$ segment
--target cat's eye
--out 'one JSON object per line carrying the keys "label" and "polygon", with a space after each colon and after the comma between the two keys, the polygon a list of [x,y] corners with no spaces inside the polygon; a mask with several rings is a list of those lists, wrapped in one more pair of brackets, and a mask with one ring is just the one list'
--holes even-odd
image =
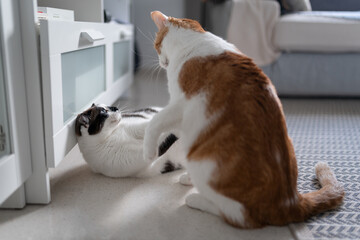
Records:
{"label": "cat's eye", "polygon": [[110,111],[116,112],[117,110],[118,112],[118,108],[116,107],[109,106],[108,109],[109,107]]}

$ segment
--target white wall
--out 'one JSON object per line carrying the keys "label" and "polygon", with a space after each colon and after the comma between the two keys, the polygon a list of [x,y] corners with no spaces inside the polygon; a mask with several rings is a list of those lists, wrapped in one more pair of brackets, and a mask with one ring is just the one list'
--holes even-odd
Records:
{"label": "white wall", "polygon": [[154,49],[153,45],[153,41],[155,34],[157,30],[155,25],[151,19],[150,14],[151,11],[158,10],[169,16],[178,17],[182,18],[185,17],[185,0],[133,0],[133,4],[134,22],[136,30],[136,41],[137,41],[141,58],[141,67],[149,68],[156,64],[157,55]]}

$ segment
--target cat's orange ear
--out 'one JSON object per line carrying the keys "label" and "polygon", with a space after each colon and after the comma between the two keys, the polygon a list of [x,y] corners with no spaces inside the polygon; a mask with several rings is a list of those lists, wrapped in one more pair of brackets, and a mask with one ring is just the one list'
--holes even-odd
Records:
{"label": "cat's orange ear", "polygon": [[159,11],[155,11],[151,12],[151,17],[156,25],[158,29],[159,30],[160,30],[165,27],[165,23],[166,23],[168,17]]}

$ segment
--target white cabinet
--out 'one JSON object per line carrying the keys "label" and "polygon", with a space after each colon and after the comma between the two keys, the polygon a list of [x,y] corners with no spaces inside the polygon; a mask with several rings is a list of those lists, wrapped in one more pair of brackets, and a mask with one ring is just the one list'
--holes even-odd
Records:
{"label": "white cabinet", "polygon": [[[74,122],[76,115],[88,107],[94,102],[98,103],[113,104],[131,84],[133,77],[133,25],[125,25],[84,22],[42,21],[37,30],[37,0],[2,0],[0,4],[0,35],[1,39],[0,68],[0,122],[4,134],[0,133],[0,207],[11,207],[22,208],[25,203],[48,204],[51,200],[48,168],[57,166],[65,156],[76,144]],[[5,138],[6,145],[1,152],[3,140]]]}
{"label": "white cabinet", "polygon": [[[0,205],[3,207],[22,208],[25,204],[23,183],[28,179],[32,172],[32,167],[30,155],[30,146],[28,120],[26,104],[26,84],[24,76],[24,70],[21,39],[19,8],[18,1],[4,0],[0,2],[0,95],[0,190]],[[7,202],[3,205],[4,201],[13,194],[12,202]]]}
{"label": "white cabinet", "polygon": [[48,167],[56,167],[64,157],[76,145],[76,139],[74,133],[74,121],[77,114],[87,108],[94,102],[98,103],[113,104],[128,87],[133,79],[133,29],[132,25],[127,25],[81,22],[71,22],[51,20],[41,20],[40,25],[41,59],[42,67],[43,107],[44,111],[46,154]]}

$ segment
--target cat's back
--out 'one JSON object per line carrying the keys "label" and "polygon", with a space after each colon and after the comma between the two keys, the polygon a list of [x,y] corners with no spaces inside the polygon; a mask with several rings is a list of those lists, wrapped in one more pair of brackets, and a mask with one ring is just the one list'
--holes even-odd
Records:
{"label": "cat's back", "polygon": [[[183,66],[179,76],[179,84],[188,100],[200,96],[205,96],[204,109],[205,120],[206,124],[203,123],[201,128],[205,127],[199,134],[190,151],[195,155],[207,155],[214,144],[223,144],[225,149],[222,150],[232,152],[234,155],[239,154],[259,155],[259,158],[264,158],[260,155],[267,155],[271,154],[271,160],[275,154],[270,149],[287,149],[291,147],[288,139],[286,125],[282,107],[275,90],[270,80],[254,62],[248,57],[240,53],[225,51],[223,53],[204,57],[195,57],[188,60]],[[283,152],[281,157],[289,157],[290,152]],[[201,144],[204,151],[197,150]],[[207,141],[211,138],[211,142]]]}
{"label": "cat's back", "polygon": [[191,58],[184,63],[179,75],[179,85],[187,98],[190,98],[200,93],[204,93],[208,96],[209,108],[215,111],[224,107],[228,99],[239,103],[243,101],[250,102],[257,101],[257,97],[261,97],[262,99],[272,103],[278,108],[280,105],[274,89],[269,79],[255,63],[248,57],[238,52],[224,50],[220,54],[196,57]]}

